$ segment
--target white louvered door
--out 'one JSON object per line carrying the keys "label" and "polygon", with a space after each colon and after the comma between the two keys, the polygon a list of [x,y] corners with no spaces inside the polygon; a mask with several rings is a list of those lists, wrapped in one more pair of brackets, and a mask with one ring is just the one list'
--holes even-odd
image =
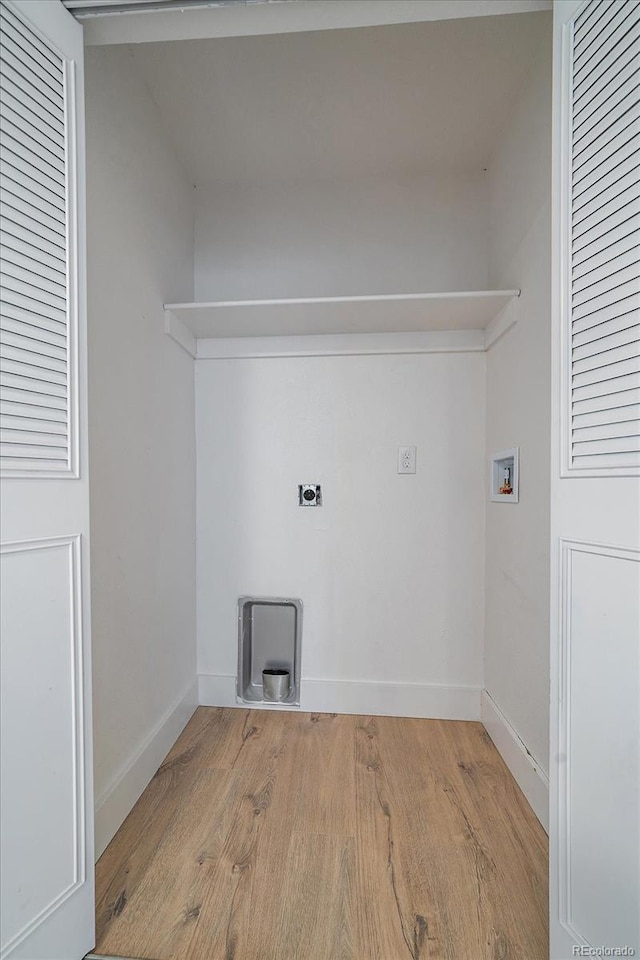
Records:
{"label": "white louvered door", "polygon": [[58,0],[0,0],[0,184],[1,188],[0,445],[2,540],[0,551],[2,618],[1,816],[2,820],[0,950],[1,960],[80,960],[94,945],[93,817],[89,619],[89,557],[84,212],[83,31]]}
{"label": "white louvered door", "polygon": [[601,955],[640,956],[640,455],[640,2],[631,0],[556,0],[554,7],[554,250],[551,577],[551,737],[550,904],[552,960],[569,960],[581,946],[596,948]]}

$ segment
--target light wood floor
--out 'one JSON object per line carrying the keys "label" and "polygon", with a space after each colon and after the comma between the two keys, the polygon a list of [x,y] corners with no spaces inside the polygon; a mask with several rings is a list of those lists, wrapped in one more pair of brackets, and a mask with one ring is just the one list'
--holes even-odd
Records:
{"label": "light wood floor", "polygon": [[155,960],[401,960],[433,958],[452,960],[544,960],[547,956],[547,838],[480,723],[474,723],[200,707],[97,865],[97,953]]}

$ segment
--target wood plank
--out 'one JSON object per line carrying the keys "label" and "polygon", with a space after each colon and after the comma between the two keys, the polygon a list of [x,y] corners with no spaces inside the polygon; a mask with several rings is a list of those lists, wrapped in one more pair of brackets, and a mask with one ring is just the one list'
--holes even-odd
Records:
{"label": "wood plank", "polygon": [[[255,795],[271,795],[274,766],[286,741],[288,715],[255,711],[207,710],[199,708],[129,817],[98,863],[97,881],[113,869],[114,862],[121,861],[101,900],[106,900],[96,936],[100,951],[161,960],[185,954],[198,923],[207,886],[220,867],[219,861],[229,857],[229,846],[236,838],[247,804],[252,811],[249,823],[253,824]],[[157,798],[154,780],[164,784],[169,777],[172,785]],[[139,850],[146,849],[147,861],[141,866]],[[209,766],[213,761],[225,765],[223,770]],[[190,776],[182,780],[181,775],[188,768]],[[131,894],[138,889],[138,895],[132,902]],[[131,847],[132,855],[123,855]]]}
{"label": "wood plank", "polygon": [[295,775],[299,788],[295,802],[292,829],[301,833],[321,834],[342,837],[355,837],[356,811],[354,754],[356,717],[333,714],[308,714],[303,721],[297,725],[297,743],[295,751]]}
{"label": "wood plank", "polygon": [[107,942],[107,932],[131,901],[138,886],[144,877],[154,853],[165,836],[171,833],[171,824],[176,812],[185,801],[193,786],[192,771],[180,757],[170,755],[157,772],[116,835],[100,858],[96,866],[96,939],[99,944]]}
{"label": "wood plank", "polygon": [[102,928],[98,941],[102,952],[158,960],[168,960],[181,954],[190,941],[200,915],[203,895],[202,878],[206,871],[205,865],[218,862],[242,791],[239,775],[231,771],[202,770],[198,773],[190,791],[184,795],[172,819],[170,829],[166,830],[155,850],[151,851],[145,870],[135,886],[135,899],[131,891],[119,911]]}
{"label": "wood plank", "polygon": [[388,960],[412,955],[411,939],[404,927],[402,911],[398,896],[392,820],[388,786],[380,753],[379,724],[383,718],[359,718],[356,734],[356,749],[355,753],[356,773],[355,785],[357,810],[357,865],[356,936],[361,956],[376,960]]}
{"label": "wood plank", "polygon": [[255,918],[250,914],[253,878],[258,858],[259,838],[273,820],[277,823],[281,810],[272,806],[277,785],[288,776],[287,757],[296,739],[291,733],[292,715],[284,712],[248,711],[242,726],[241,738],[235,736],[229,746],[234,768],[242,778],[243,787],[233,809],[228,833],[218,860],[204,864],[198,879],[202,902],[199,918],[190,941],[178,956],[186,958],[222,958],[226,960],[249,955],[244,951]]}
{"label": "wood plank", "polygon": [[[427,904],[414,901],[421,877],[429,879],[432,908],[441,922],[443,956],[457,956],[466,951],[479,956],[504,956],[529,960],[544,960],[548,952],[546,867],[548,854],[545,835],[481,724],[444,721],[402,721],[392,718],[381,723],[381,748],[386,764],[397,831],[408,841],[398,846],[398,876],[404,882],[403,895],[410,919],[419,910],[428,919]],[[424,759],[410,773],[405,769],[411,754]]]}
{"label": "wood plank", "polygon": [[314,714],[297,714],[293,716],[290,733],[279,761],[278,775],[274,783],[271,808],[258,837],[252,871],[249,909],[251,916],[251,922],[237,928],[237,958],[268,960],[277,956],[281,950],[279,921],[285,875],[285,867],[289,858],[294,827],[301,824],[299,816],[305,802],[305,795],[309,786],[318,786],[317,770],[311,777],[311,784],[307,783],[309,772],[305,767],[305,756],[309,739],[314,737]]}
{"label": "wood plank", "polygon": [[461,730],[457,731],[447,724],[440,727],[442,756],[450,756],[453,746],[456,751],[455,769],[451,766],[451,780],[453,795],[474,835],[491,853],[494,866],[492,897],[493,920],[492,935],[499,943],[508,944],[510,956],[524,960],[545,960],[548,954],[548,882],[547,877],[548,841],[536,818],[532,816],[528,803],[481,724],[467,725],[460,723]]}
{"label": "wood plank", "polygon": [[[399,909],[406,939],[411,941],[412,957],[501,956],[493,953],[496,892],[496,867],[492,849],[486,846],[465,811],[448,774],[457,768],[451,762],[451,754],[444,764],[433,763],[433,748],[440,730],[438,720],[425,725],[419,721],[400,722],[394,717],[380,722],[380,752],[384,762],[395,834],[394,857]],[[421,735],[426,735],[426,745],[422,744]]]}
{"label": "wood plank", "polygon": [[264,958],[282,955],[293,958],[308,957],[311,944],[314,960],[359,960],[359,954],[355,952],[353,924],[353,912],[355,892],[355,839],[350,837],[326,836],[311,833],[291,835],[290,849],[286,864],[275,943],[278,945],[274,953],[273,944],[265,945]]}

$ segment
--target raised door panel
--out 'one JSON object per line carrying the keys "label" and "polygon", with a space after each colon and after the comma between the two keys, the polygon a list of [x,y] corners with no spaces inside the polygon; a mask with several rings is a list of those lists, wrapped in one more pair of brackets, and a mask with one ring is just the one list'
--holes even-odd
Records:
{"label": "raised door panel", "polygon": [[1,921],[3,955],[8,954],[85,880],[83,735],[84,713],[81,620],[79,613],[80,542],[76,537],[3,545],[0,562],[2,598],[2,636],[1,779],[3,784],[1,822],[3,840],[2,887],[5,892]]}

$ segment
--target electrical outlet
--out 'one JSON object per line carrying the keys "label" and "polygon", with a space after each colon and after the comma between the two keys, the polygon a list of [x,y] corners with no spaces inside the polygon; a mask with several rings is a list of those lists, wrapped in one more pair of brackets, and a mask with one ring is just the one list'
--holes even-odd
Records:
{"label": "electrical outlet", "polygon": [[397,470],[398,474],[416,474],[416,464],[417,446],[400,446],[398,449],[398,463]]}

